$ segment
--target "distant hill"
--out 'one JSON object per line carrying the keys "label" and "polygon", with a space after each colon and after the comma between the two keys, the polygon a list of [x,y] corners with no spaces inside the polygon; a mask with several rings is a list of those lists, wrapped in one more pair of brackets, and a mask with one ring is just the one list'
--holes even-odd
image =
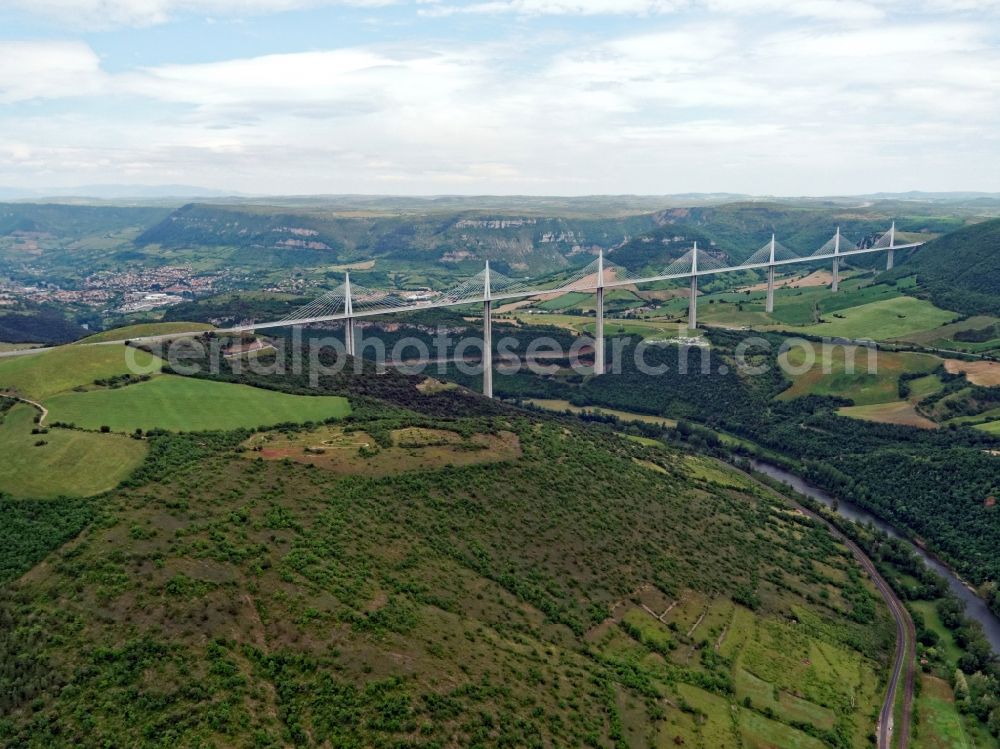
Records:
{"label": "distant hill", "polygon": [[906,204],[895,201],[884,201],[861,207],[828,202],[792,203],[760,201],[747,201],[722,205],[673,208],[655,214],[656,228],[635,238],[614,253],[614,262],[633,269],[666,265],[689,248],[695,239],[707,249],[724,253],[732,262],[740,263],[770,240],[772,233],[788,248],[803,256],[810,254],[830,239],[839,225],[846,242],[870,244],[895,220],[900,231],[934,234],[952,231],[962,226],[964,219],[957,214],[929,204]]}
{"label": "distant hill", "polygon": [[103,235],[125,229],[145,227],[162,219],[167,214],[167,209],[154,207],[68,205],[56,203],[0,203],[0,237],[21,233],[42,234],[65,240],[70,240],[93,234]]}
{"label": "distant hill", "polygon": [[896,271],[897,275],[917,274],[919,287],[939,306],[968,314],[1000,314],[1000,219],[980,223],[945,235],[925,245],[914,253],[913,257]]}
{"label": "distant hill", "polygon": [[233,247],[240,250],[239,257],[250,261],[265,258],[270,267],[320,264],[384,258],[398,263],[437,264],[464,271],[478,270],[488,258],[499,271],[516,276],[540,275],[589,262],[598,250],[616,247],[657,226],[654,214],[573,218],[520,215],[489,211],[433,212],[418,216],[357,212],[349,215],[326,208],[189,204],[180,208],[141,234],[136,241],[139,246],[157,245],[167,248],[202,247]]}
{"label": "distant hill", "polygon": [[85,185],[70,187],[46,187],[33,189],[18,187],[0,186],[0,199],[9,200],[31,200],[51,198],[90,198],[102,200],[129,199],[153,199],[174,197],[193,198],[220,197],[233,194],[221,191],[186,185]]}

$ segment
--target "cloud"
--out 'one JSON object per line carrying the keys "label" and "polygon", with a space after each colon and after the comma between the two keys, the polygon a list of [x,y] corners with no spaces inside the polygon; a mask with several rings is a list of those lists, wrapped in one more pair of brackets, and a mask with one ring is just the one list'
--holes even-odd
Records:
{"label": "cloud", "polygon": [[120,77],[118,85],[121,90],[166,101],[193,104],[210,109],[240,106],[279,106],[291,109],[324,107],[332,114],[340,106],[359,111],[431,101],[438,96],[468,84],[468,55],[408,47],[381,50],[373,48],[347,48],[335,50],[268,55],[204,64],[167,65],[143,69]]}
{"label": "cloud", "polygon": [[421,12],[426,15],[481,14],[497,14],[510,13],[528,16],[547,15],[650,15],[674,12],[689,5],[687,0],[490,0],[461,5],[448,3],[435,3]]}
{"label": "cloud", "polygon": [[342,5],[362,7],[376,7],[394,4],[397,0],[6,0],[5,5],[18,10],[51,18],[65,25],[85,28],[146,27],[164,23],[181,14],[196,14],[207,17],[219,15],[248,15],[274,13],[326,5]]}
{"label": "cloud", "polygon": [[105,78],[100,69],[100,61],[96,53],[85,43],[72,41],[0,41],[0,103],[8,103],[37,98],[51,98],[81,96],[99,94],[104,90]]}
{"label": "cloud", "polygon": [[252,56],[207,63],[140,66],[120,73],[102,69],[98,55],[85,44],[70,42],[6,42],[0,47],[0,184],[15,180],[53,184],[52,174],[75,174],[80,184],[118,178],[203,184],[247,192],[653,192],[720,190],[775,193],[851,193],[903,187],[1000,189],[994,166],[1000,156],[1000,53],[988,25],[966,17],[861,23],[851,19],[773,23],[736,14],[723,19],[700,13],[631,25],[632,33],[587,33],[462,43],[433,40]]}
{"label": "cloud", "polygon": [[748,15],[773,14],[795,18],[810,18],[839,21],[869,21],[881,18],[886,14],[876,3],[863,0],[798,0],[791,2],[784,0],[486,0],[472,3],[434,2],[420,12],[426,15],[439,16],[462,14],[514,14],[524,16],[569,15],[591,16],[602,15],[649,16],[701,10],[722,14]]}

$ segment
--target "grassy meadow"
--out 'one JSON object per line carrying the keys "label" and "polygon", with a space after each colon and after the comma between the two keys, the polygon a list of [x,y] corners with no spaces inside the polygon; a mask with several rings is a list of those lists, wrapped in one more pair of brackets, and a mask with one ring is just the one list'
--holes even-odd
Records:
{"label": "grassy meadow", "polygon": [[0,360],[0,390],[7,389],[34,400],[43,400],[58,393],[92,385],[95,380],[105,379],[131,372],[130,360],[144,373],[156,373],[160,371],[161,361],[147,352],[124,346],[89,346],[85,347],[70,345],[39,353]]}
{"label": "grassy meadow", "polygon": [[[243,386],[159,374],[163,362],[146,352],[118,345],[69,346],[33,355],[0,360],[0,389],[39,402],[49,410],[45,434],[32,435],[36,410],[25,404],[13,406],[0,425],[0,492],[19,497],[91,496],[114,488],[140,465],[148,450],[147,442],[99,432],[104,426],[115,432],[158,429],[178,431],[227,430],[344,417],[351,411],[346,399],[334,396],[308,397]],[[130,360],[150,378],[117,387],[95,384],[131,373]],[[73,424],[75,429],[53,428],[52,423]]]}
{"label": "grassy meadow", "polygon": [[824,315],[824,322],[804,327],[803,331],[814,335],[851,338],[867,338],[875,340],[887,340],[901,337],[914,332],[930,330],[952,322],[956,318],[956,314],[936,307],[929,301],[908,297],[897,297],[844,309],[833,315]]}
{"label": "grassy meadow", "polygon": [[45,401],[51,412],[50,420],[73,424],[86,429],[99,429],[106,425],[114,431],[130,432],[136,429],[163,429],[173,431],[231,430],[291,422],[320,421],[349,414],[350,408],[347,399],[334,396],[299,396],[240,385],[185,378],[172,375],[161,375],[150,380],[121,388],[65,393],[53,397]]}
{"label": "grassy meadow", "polygon": [[158,336],[189,332],[211,330],[215,326],[205,323],[183,322],[160,322],[152,323],[138,324],[114,329],[101,332],[83,339],[77,342],[86,344],[122,341],[152,336]]}
{"label": "grassy meadow", "polygon": [[[805,373],[792,375],[794,384],[778,397],[785,400],[812,394],[837,396],[851,399],[858,406],[899,401],[898,384],[900,375],[914,373],[931,373],[941,362],[934,356],[916,353],[879,351],[871,352],[865,347],[839,345],[823,348],[817,347],[816,362]],[[789,349],[787,363],[797,369],[804,368],[808,360],[806,352],[800,347]],[[924,392],[929,384],[918,380],[922,384],[917,392]]]}
{"label": "grassy meadow", "polygon": [[525,402],[546,410],[562,413],[568,411],[575,414],[586,413],[602,414],[615,417],[624,422],[635,421],[665,426],[673,427],[677,424],[676,420],[652,415],[600,407],[582,407],[574,405],[570,401],[562,399],[526,399]]}
{"label": "grassy meadow", "polygon": [[[778,287],[775,291],[775,310],[770,314],[765,311],[766,292],[758,287],[702,293],[699,297],[699,320],[705,324],[726,327],[756,327],[767,330],[784,330],[822,336],[880,340],[917,339],[938,340],[936,331],[953,323],[957,314],[937,308],[931,302],[904,295],[912,284],[909,278],[894,285],[874,283],[870,274],[847,274],[843,278],[839,292],[834,295],[826,285]],[[592,294],[573,292],[536,304],[537,309],[553,312],[594,309]],[[676,326],[676,321],[686,319],[688,304],[687,294],[664,300],[656,314],[664,319],[658,324]],[[638,299],[631,291],[619,290],[608,296],[624,304]],[[517,311],[519,317],[531,315],[528,308]],[[956,329],[968,329],[955,322]],[[579,330],[577,322],[568,324]],[[608,320],[610,326],[618,321]]]}
{"label": "grassy meadow", "polygon": [[147,452],[147,443],[123,436],[62,429],[49,429],[46,434],[32,435],[37,410],[27,404],[18,404],[0,418],[0,492],[17,497],[52,498],[60,496],[90,496],[112,489],[141,463]]}

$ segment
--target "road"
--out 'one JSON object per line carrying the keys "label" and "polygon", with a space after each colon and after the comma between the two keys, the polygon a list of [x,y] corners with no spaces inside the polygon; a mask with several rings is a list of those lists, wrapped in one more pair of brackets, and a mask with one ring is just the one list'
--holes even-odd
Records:
{"label": "road", "polygon": [[[824,524],[833,535],[845,545],[868,574],[887,605],[896,625],[897,640],[892,669],[877,726],[877,749],[892,749],[894,736],[898,733],[897,749],[907,749],[910,735],[915,677],[915,649],[916,635],[913,621],[902,602],[876,568],[872,561],[859,546],[827,520],[776,491],[750,474],[746,473],[757,485],[791,503],[803,514]],[[901,682],[903,687],[903,699],[898,732],[896,730],[894,715]],[[719,462],[732,470],[731,464]]]}

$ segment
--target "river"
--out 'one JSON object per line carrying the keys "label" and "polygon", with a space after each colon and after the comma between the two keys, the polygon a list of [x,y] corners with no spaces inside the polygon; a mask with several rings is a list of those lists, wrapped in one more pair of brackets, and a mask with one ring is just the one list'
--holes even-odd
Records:
{"label": "river", "polygon": [[[810,497],[833,509],[847,519],[864,524],[871,524],[893,538],[904,538],[894,527],[851,502],[835,498],[828,493],[808,483],[799,477],[773,464],[754,459],[750,461],[755,470],[783,482],[802,494]],[[927,566],[946,580],[950,589],[964,604],[966,616],[980,623],[995,653],[1000,654],[1000,618],[991,611],[983,600],[977,595],[946,566],[918,546],[909,543]]]}

